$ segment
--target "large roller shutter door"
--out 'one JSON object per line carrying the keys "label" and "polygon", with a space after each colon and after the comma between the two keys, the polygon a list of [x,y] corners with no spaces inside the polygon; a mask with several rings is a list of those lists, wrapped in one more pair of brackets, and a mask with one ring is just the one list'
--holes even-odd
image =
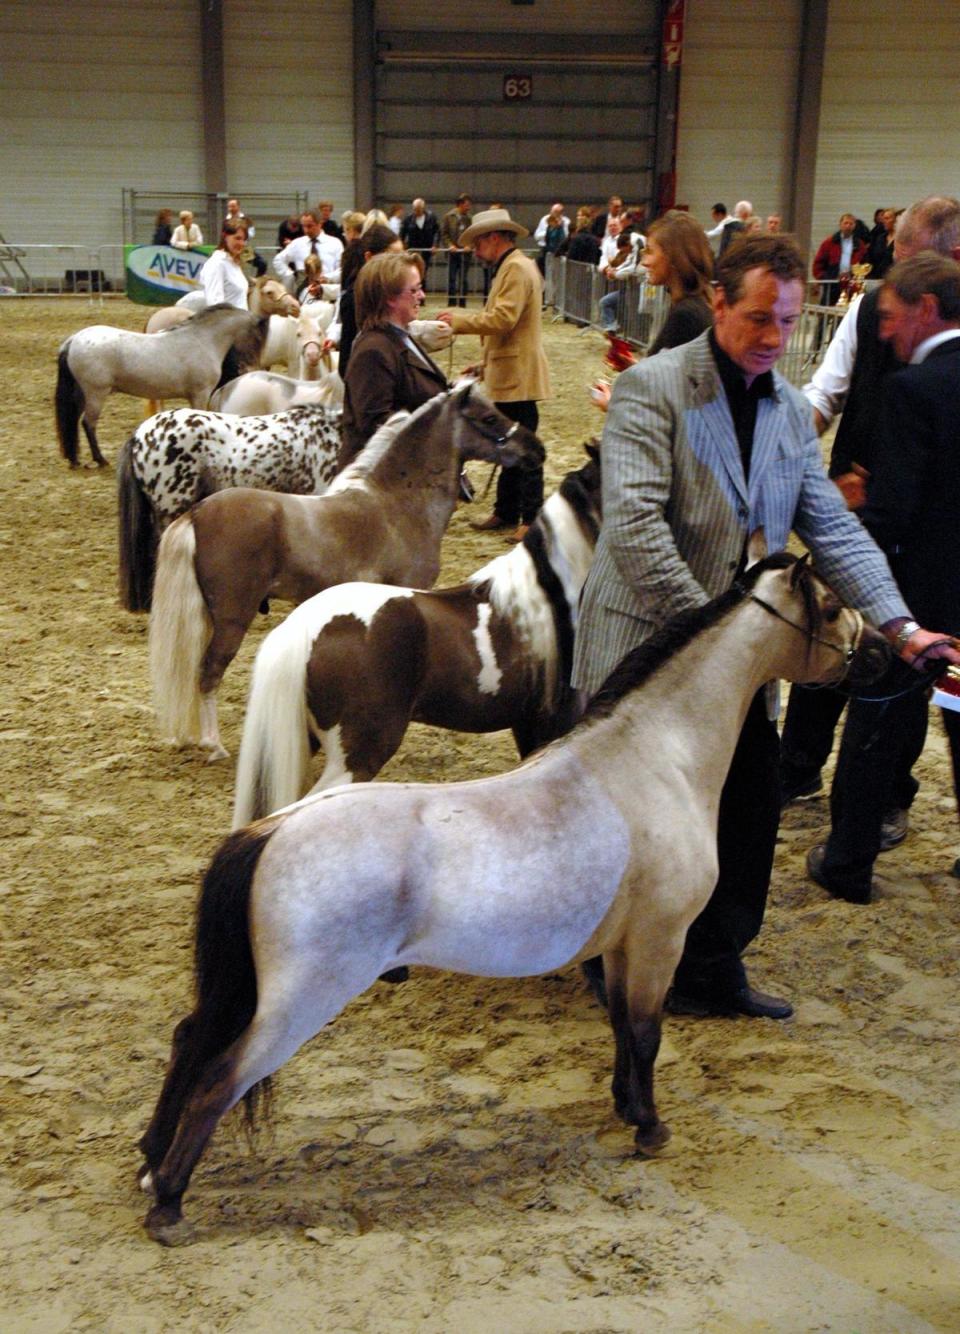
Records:
{"label": "large roller shutter door", "polygon": [[512,33],[501,37],[461,33],[379,31],[377,37],[375,188],[380,205],[403,202],[422,194],[441,211],[461,190],[470,193],[478,207],[499,200],[528,224],[537,220],[551,201],[560,198],[569,206],[601,200],[615,190],[633,203],[652,199],[656,101],[655,45],[652,38]]}

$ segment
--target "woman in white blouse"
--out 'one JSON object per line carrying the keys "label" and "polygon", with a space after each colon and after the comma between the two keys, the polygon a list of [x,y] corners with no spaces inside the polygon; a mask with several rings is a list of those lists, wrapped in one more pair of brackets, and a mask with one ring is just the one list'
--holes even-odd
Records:
{"label": "woman in white blouse", "polygon": [[184,210],[179,213],[180,224],[174,229],[170,243],[173,247],[186,249],[203,244],[203,237],[200,229],[193,221],[194,214],[188,210]]}
{"label": "woman in white blouse", "polygon": [[244,221],[227,219],[222,226],[219,247],[209,257],[200,272],[200,283],[206,298],[207,305],[225,303],[244,310],[248,309],[248,280],[241,264],[241,256],[247,244],[247,229]]}

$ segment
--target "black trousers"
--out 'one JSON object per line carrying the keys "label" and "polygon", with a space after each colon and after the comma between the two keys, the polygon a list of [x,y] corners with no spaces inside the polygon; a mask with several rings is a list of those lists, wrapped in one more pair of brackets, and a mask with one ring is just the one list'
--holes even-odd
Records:
{"label": "black trousers", "polygon": [[762,689],[752,700],[721,794],[718,828],[719,874],[717,884],[705,908],[690,926],[674,984],[678,992],[688,996],[719,999],[746,984],[746,974],[740,955],[760,931],[766,906],[780,816],[779,742],[775,723],[767,718],[765,693]]}
{"label": "black trousers", "polygon": [[448,251],[448,280],[447,285],[449,306],[465,306],[469,282],[469,272],[471,260],[471,251]]}
{"label": "black trousers", "polygon": [[[800,782],[817,777],[831,755],[836,727],[849,698],[847,694],[830,688],[806,689],[802,687],[792,687],[781,736],[780,774],[785,788],[793,781]],[[920,786],[910,773],[924,746],[925,730],[910,732],[914,742],[900,746],[893,758],[895,767],[890,776],[888,808],[909,809]]]}
{"label": "black trousers", "polygon": [[[500,469],[494,511],[498,518],[509,524],[530,523],[536,516],[543,503],[544,478],[542,465],[530,470],[509,467]],[[534,432],[538,429],[539,415],[536,402],[532,400],[498,402],[494,405],[506,416]]]}
{"label": "black trousers", "polygon": [[[869,896],[873,865],[879,850],[883,817],[891,806],[904,804],[895,793],[896,775],[902,772],[906,758],[919,756],[926,736],[929,708],[926,692],[918,692],[891,701],[851,700],[831,792],[831,827],[822,868],[832,887],[858,895]],[[943,710],[943,718],[951,752],[955,796],[960,794],[960,712]]]}

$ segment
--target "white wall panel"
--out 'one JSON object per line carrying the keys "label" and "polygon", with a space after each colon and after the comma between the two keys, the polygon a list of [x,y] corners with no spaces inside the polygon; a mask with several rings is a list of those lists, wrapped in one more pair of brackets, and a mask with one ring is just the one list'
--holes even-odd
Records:
{"label": "white wall panel", "polygon": [[938,192],[960,197],[960,3],[955,0],[832,0],[829,14],[816,175],[813,236],[818,241],[836,229],[840,213],[850,210],[872,225],[873,210],[883,206],[903,207],[926,195]]}
{"label": "white wall panel", "polygon": [[88,0],[82,5],[56,0],[41,5],[25,0],[5,0],[0,9],[0,126],[0,178],[3,182],[0,230],[10,241],[49,243],[68,240],[90,245],[121,241],[123,186],[188,191],[203,189],[200,82],[200,39],[196,0],[175,0],[131,6],[111,0]]}
{"label": "white wall panel", "polygon": [[687,0],[684,49],[681,72],[677,151],[677,199],[709,226],[711,204],[722,199],[730,209],[738,199],[749,198],[760,215],[785,210],[792,170],[792,140],[796,109],[797,68],[802,0],[765,0],[762,5],[750,0]]}
{"label": "white wall panel", "polygon": [[354,205],[354,171],[352,7],[349,0],[327,0],[313,8],[288,0],[224,0],[224,56],[228,189],[233,192],[307,190],[311,204],[322,198],[333,200],[337,214]]}

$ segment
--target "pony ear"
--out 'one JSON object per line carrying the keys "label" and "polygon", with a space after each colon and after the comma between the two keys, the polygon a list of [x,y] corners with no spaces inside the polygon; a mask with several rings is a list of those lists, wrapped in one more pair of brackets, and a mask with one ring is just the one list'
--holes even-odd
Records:
{"label": "pony ear", "polygon": [[600,453],[599,444],[596,437],[592,437],[590,441],[585,442],[584,447],[588,457],[597,463],[600,459]]}
{"label": "pony ear", "polygon": [[745,568],[747,569],[766,558],[769,554],[763,526],[761,525],[750,534],[747,546],[747,555]]}
{"label": "pony ear", "polygon": [[810,560],[810,552],[805,552],[802,556],[798,557],[790,572],[789,583],[791,590],[795,590],[806,573]]}

